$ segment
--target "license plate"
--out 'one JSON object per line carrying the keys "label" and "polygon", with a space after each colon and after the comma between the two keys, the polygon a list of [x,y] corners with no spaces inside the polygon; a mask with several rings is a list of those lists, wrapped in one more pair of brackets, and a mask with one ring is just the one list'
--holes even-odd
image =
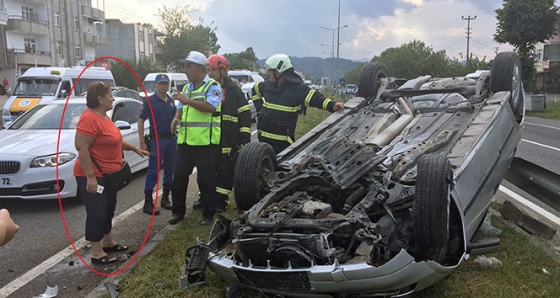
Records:
{"label": "license plate", "polygon": [[0,185],[5,186],[9,186],[13,185],[10,183],[12,182],[11,178],[7,177],[4,177],[0,178]]}

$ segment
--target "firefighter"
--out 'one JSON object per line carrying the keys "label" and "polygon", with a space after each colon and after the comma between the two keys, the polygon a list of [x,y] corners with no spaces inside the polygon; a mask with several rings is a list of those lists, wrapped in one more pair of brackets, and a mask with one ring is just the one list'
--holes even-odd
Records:
{"label": "firefighter", "polygon": [[206,68],[206,58],[202,53],[192,50],[182,62],[184,71],[189,79],[189,83],[185,85],[181,93],[172,94],[173,99],[180,101],[175,117],[172,122],[172,131],[178,126],[176,163],[172,185],[172,210],[173,214],[169,221],[170,224],[175,224],[184,219],[186,208],[186,197],[189,178],[195,166],[198,170],[197,174],[203,207],[203,218],[200,224],[205,225],[211,224],[218,205],[218,200],[216,192],[215,156],[220,144],[221,132],[221,119],[220,115],[222,96],[222,89],[218,83],[207,75]]}
{"label": "firefighter", "polygon": [[234,168],[237,155],[242,146],[250,141],[251,133],[251,113],[247,100],[239,86],[235,84],[228,75],[228,62],[226,58],[221,55],[215,54],[208,58],[206,64],[209,77],[219,82],[223,90],[223,98],[221,108],[221,134],[220,149],[216,158],[216,190],[219,200],[219,206],[215,209],[219,212],[225,211],[228,198],[233,186]]}
{"label": "firefighter", "polygon": [[268,143],[272,146],[276,155],[295,141],[295,131],[298,115],[303,106],[310,106],[323,109],[332,112],[345,109],[343,102],[335,102],[316,91],[309,88],[298,74],[296,74],[288,56],[284,54],[276,54],[271,56],[266,60],[265,64],[268,74],[268,78],[263,82],[257,82],[252,89],[252,99],[257,109],[260,113],[257,126],[259,141]]}

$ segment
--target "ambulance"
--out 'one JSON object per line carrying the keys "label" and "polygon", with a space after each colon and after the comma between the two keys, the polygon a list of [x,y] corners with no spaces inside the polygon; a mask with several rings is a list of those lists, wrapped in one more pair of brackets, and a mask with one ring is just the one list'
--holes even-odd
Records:
{"label": "ambulance", "polygon": [[114,78],[110,70],[100,67],[90,67],[85,70],[78,82],[76,82],[79,75],[85,68],[81,66],[75,66],[71,67],[33,67],[28,69],[22,76],[18,78],[15,88],[13,88],[11,96],[4,104],[2,118],[4,127],[6,127],[19,116],[40,103],[47,103],[57,99],[66,99],[73,86],[75,86],[71,96],[78,96],[84,94],[91,83],[100,81],[110,86],[115,86]]}

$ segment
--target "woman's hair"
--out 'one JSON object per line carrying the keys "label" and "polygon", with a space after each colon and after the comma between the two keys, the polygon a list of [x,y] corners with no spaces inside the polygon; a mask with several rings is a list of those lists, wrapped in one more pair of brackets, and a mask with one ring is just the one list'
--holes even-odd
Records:
{"label": "woman's hair", "polygon": [[98,101],[98,96],[104,96],[108,93],[111,92],[110,86],[107,85],[100,81],[99,82],[95,82],[89,85],[88,87],[86,101],[86,106],[89,108],[97,108],[100,104],[99,99]]}

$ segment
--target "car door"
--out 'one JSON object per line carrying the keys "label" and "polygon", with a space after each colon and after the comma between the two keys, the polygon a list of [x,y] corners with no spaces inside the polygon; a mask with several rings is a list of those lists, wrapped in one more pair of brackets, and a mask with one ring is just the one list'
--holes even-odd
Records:
{"label": "car door", "polygon": [[[120,121],[125,121],[130,124],[130,128],[120,130],[124,140],[138,147],[140,147],[138,135],[138,117],[142,108],[142,103],[134,100],[128,100],[124,101],[119,101],[114,105],[112,118],[113,122]],[[131,151],[124,151],[125,158],[129,164],[133,172],[148,167],[148,158],[144,158]],[[149,130],[149,125],[148,121],[145,121],[145,131]]]}

